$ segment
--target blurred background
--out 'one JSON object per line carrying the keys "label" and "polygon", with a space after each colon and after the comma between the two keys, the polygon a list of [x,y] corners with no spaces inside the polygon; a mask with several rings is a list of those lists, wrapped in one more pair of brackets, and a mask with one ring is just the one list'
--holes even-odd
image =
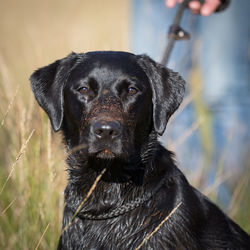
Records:
{"label": "blurred background", "polygon": [[[35,101],[29,85],[29,77],[35,69],[48,64],[73,52],[85,52],[95,50],[130,50],[131,11],[131,1],[127,0],[94,0],[90,1],[84,0],[41,0],[1,0],[0,5],[0,132],[0,249],[56,249],[61,227],[61,219],[63,211],[63,191],[67,182],[64,146],[61,143],[61,135],[53,133],[47,117]],[[239,181],[230,186],[232,193],[230,197],[230,203],[226,205],[220,204],[222,209],[226,212],[247,231],[250,232],[250,224],[249,171],[245,170],[241,174]],[[205,193],[213,200],[217,201],[217,188],[224,180],[224,176],[221,171],[216,172],[216,178],[206,186],[202,185],[204,164],[197,171],[193,172],[180,167],[186,174],[191,183]],[[210,131],[203,128],[202,132],[204,147],[209,143]],[[192,82],[199,81],[199,73],[193,69]],[[193,103],[202,112],[202,100],[196,99]],[[181,144],[187,135],[183,135],[176,144]],[[200,90],[199,86],[192,88],[191,94]],[[187,96],[182,107],[185,108],[185,103],[190,102],[190,96]],[[174,142],[169,146],[175,150]],[[211,119],[205,114],[205,119]]]}

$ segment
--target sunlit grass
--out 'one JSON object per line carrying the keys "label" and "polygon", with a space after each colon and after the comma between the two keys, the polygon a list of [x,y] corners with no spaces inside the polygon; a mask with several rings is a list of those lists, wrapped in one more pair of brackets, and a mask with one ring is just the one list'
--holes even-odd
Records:
{"label": "sunlit grass", "polygon": [[103,1],[94,0],[90,1],[84,0],[69,1],[63,0],[47,1],[49,0],[39,1],[26,0],[22,1],[10,0],[2,2],[0,10],[1,19],[0,26],[0,163],[0,249],[56,249],[58,239],[61,232],[61,219],[63,212],[63,192],[66,185],[66,177],[65,152],[64,147],[61,143],[61,136],[51,131],[51,127],[46,115],[38,106],[31,91],[28,78],[34,70],[68,54],[72,51],[81,52],[96,50],[128,50],[128,25],[127,21],[128,5],[126,0],[118,1],[113,0]]}
{"label": "sunlit grass", "polygon": [[[43,113],[39,113],[37,107],[32,113],[30,122],[27,118],[28,114],[24,105],[21,105],[21,100],[15,99],[11,109],[5,118],[5,122],[0,129],[1,143],[0,160],[1,164],[0,173],[0,249],[34,249],[43,234],[43,230],[49,225],[47,231],[39,245],[44,249],[55,249],[59,233],[63,206],[63,197],[62,193],[65,184],[64,161],[63,149],[60,145],[60,138],[53,138],[53,145],[51,144],[50,135],[50,125],[47,119]],[[53,160],[48,157],[48,150],[51,150],[53,154]]]}
{"label": "sunlit grass", "polygon": [[[128,8],[126,0],[90,1],[69,1],[63,0],[47,1],[33,1],[29,0],[21,1],[9,0],[2,3],[0,10],[1,19],[0,26],[0,166],[0,249],[56,249],[57,242],[61,231],[61,219],[63,211],[63,191],[65,187],[67,178],[66,174],[65,153],[64,147],[61,143],[61,135],[53,133],[46,114],[38,106],[31,92],[28,79],[30,74],[37,68],[65,56],[73,50],[77,52],[108,49],[113,50],[128,50],[127,22]],[[249,188],[249,172],[246,172],[239,183],[232,190],[232,201],[228,211],[246,230],[250,231],[249,222],[250,201],[247,192]],[[210,140],[209,127],[202,129],[203,141],[204,146],[210,149],[211,145]],[[214,187],[208,187],[207,192],[211,197],[218,184],[214,183]],[[224,181],[224,176],[219,172],[216,182]],[[181,143],[185,139],[183,134],[175,144]],[[199,183],[199,177],[192,179],[192,183]],[[201,127],[200,122],[194,125],[195,130]],[[195,131],[191,128],[187,133],[187,135]],[[204,114],[204,119],[209,119],[209,115]]]}

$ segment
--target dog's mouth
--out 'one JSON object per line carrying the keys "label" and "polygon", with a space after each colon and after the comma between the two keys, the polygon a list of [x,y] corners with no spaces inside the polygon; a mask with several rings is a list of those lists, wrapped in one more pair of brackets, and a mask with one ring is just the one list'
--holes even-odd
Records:
{"label": "dog's mouth", "polygon": [[97,142],[93,143],[89,143],[88,151],[88,155],[92,158],[100,159],[103,160],[107,159],[108,160],[122,159],[127,157],[128,156],[128,152],[127,151],[121,143],[113,142],[112,144],[110,143],[99,143],[99,146]]}
{"label": "dog's mouth", "polygon": [[116,157],[115,153],[114,153],[108,149],[103,149],[105,150],[102,150],[96,153],[96,157],[102,159],[114,159]]}

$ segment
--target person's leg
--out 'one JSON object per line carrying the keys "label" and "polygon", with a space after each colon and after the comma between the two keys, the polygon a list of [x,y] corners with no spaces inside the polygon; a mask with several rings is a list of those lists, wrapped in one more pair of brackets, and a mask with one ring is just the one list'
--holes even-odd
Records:
{"label": "person's leg", "polygon": [[[167,40],[167,33],[169,28],[173,21],[177,8],[171,9],[166,8],[163,0],[134,0],[130,3],[132,4],[131,39],[131,51],[136,54],[145,53],[147,54],[157,61],[159,61],[162,56],[163,50]],[[197,131],[193,131],[186,139],[184,138],[196,120],[192,104],[189,104],[169,125],[161,140],[163,144],[169,146],[174,145],[176,148],[177,159],[180,163],[181,168],[192,170],[200,165],[201,157],[201,149],[198,136]],[[169,61],[168,67],[178,72],[187,80],[191,65],[192,56],[191,53],[192,45],[196,37],[195,33],[198,17],[190,14],[190,12],[186,9],[181,23],[184,29],[191,33],[191,41],[178,41],[176,42]],[[188,83],[186,93],[188,94]]]}
{"label": "person's leg", "polygon": [[[167,8],[164,3],[164,0],[131,0],[131,25],[130,48],[132,53],[139,54],[146,53],[156,61],[160,61],[165,46],[167,41],[167,36],[168,30],[174,19],[174,17],[177,8],[171,9]],[[192,41],[177,41],[171,54],[169,64],[166,66],[180,73],[186,79],[191,63],[191,47]],[[194,21],[195,17],[191,15],[186,11],[183,17],[182,23],[184,27],[183,28],[188,30],[194,26]]]}
{"label": "person's leg", "polygon": [[242,0],[240,1],[231,1],[231,6],[225,11],[219,14],[215,14],[210,17],[202,19],[201,30],[202,53],[200,59],[204,82],[203,94],[205,103],[212,113],[214,129],[213,133],[214,137],[214,153],[213,166],[216,167],[220,158],[224,155],[225,162],[224,163],[225,167],[233,173],[238,171],[245,167],[244,156],[250,153],[250,85],[249,72],[250,68],[249,53],[250,24],[249,20],[250,6],[250,0]]}
{"label": "person's leg", "polygon": [[[213,175],[219,165],[223,165],[224,174],[231,174],[230,182],[237,182],[242,171],[249,167],[250,155],[250,85],[249,72],[250,68],[249,53],[250,24],[249,20],[250,6],[250,0],[243,0],[239,1],[231,1],[231,6],[226,10],[219,14],[215,14],[210,17],[202,19],[201,26],[201,37],[202,47],[200,59],[200,64],[202,68],[202,72],[204,85],[203,92],[203,99],[213,118],[213,130],[212,132],[214,144],[213,146],[214,150],[211,165],[213,169]],[[224,184],[219,189],[219,200],[225,203],[230,200],[230,193],[225,201],[225,193],[229,192]]]}

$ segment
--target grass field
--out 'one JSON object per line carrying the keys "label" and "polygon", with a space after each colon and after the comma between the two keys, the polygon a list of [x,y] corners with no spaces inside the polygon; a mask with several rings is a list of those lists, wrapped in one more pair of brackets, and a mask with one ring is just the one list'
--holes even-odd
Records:
{"label": "grass field", "polygon": [[[47,117],[43,111],[37,105],[31,92],[28,79],[33,70],[65,56],[72,51],[79,52],[94,50],[128,50],[129,14],[128,0],[117,0],[98,1],[76,0],[72,1],[60,0],[49,1],[25,0],[5,0],[1,2],[0,14],[1,18],[0,27],[0,161],[0,249],[56,249],[57,242],[60,232],[63,207],[63,192],[67,178],[65,170],[65,151],[61,143],[61,135],[53,133]],[[249,219],[250,213],[249,182],[249,172],[246,172],[234,189],[231,206],[224,209],[246,230],[250,233]],[[211,188],[210,197],[215,198],[216,184]],[[198,185],[199,180],[193,178],[192,183]],[[205,139],[207,132],[202,132]]]}

